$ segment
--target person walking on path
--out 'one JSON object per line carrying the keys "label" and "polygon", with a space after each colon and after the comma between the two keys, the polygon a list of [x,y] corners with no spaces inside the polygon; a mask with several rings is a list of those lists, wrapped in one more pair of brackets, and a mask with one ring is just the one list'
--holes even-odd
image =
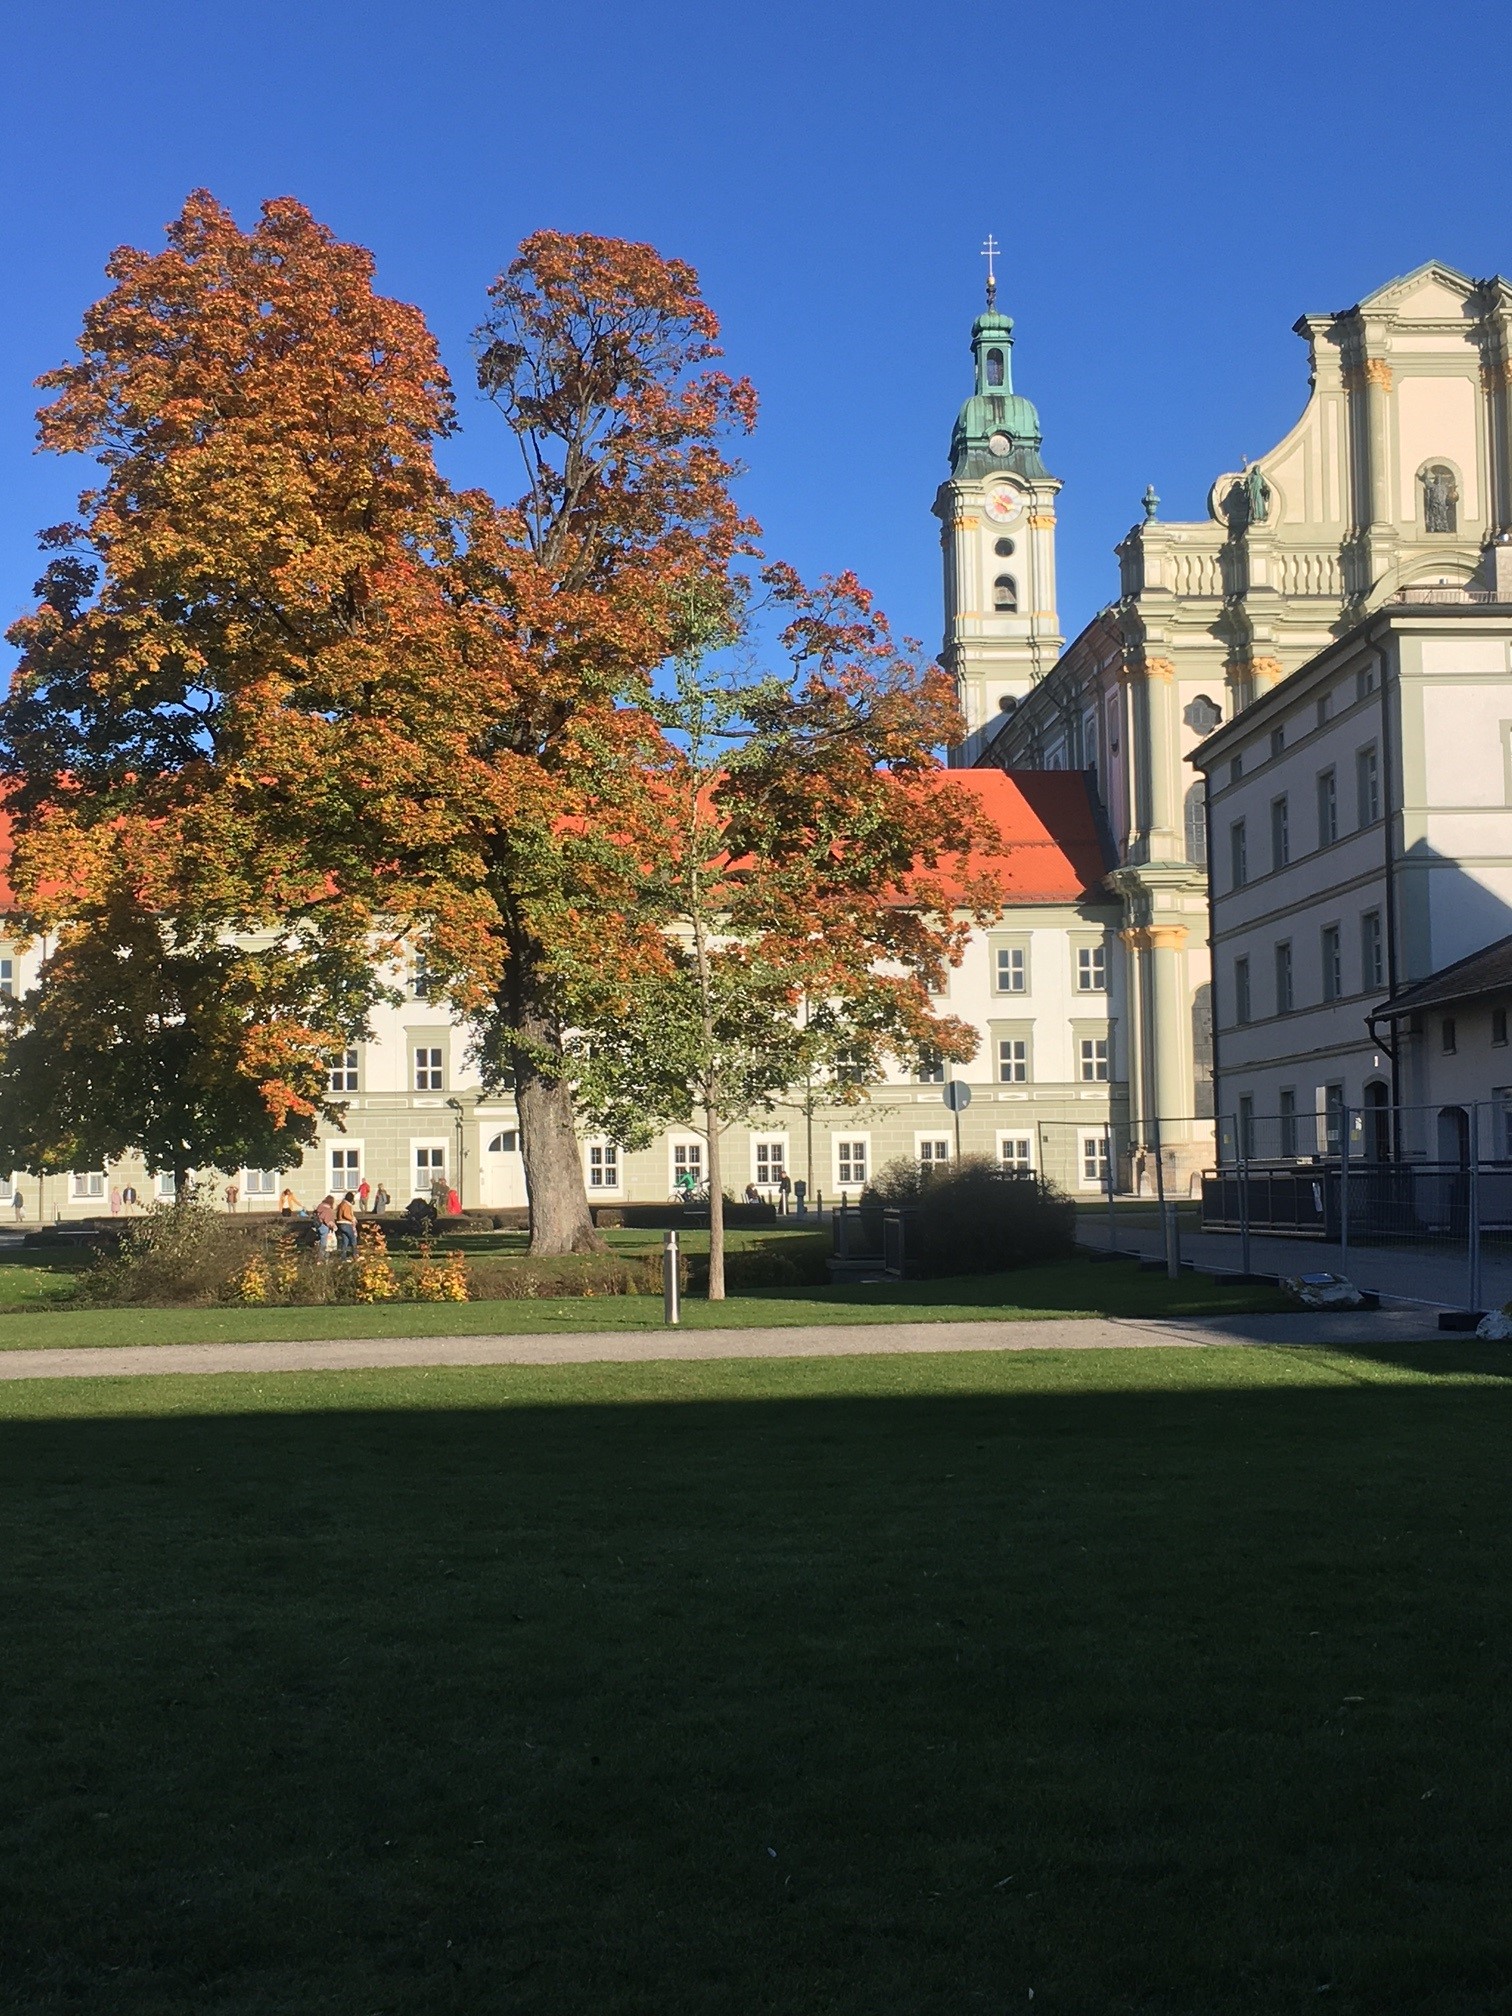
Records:
{"label": "person walking on path", "polygon": [[374,1216],[380,1216],[388,1211],[391,1201],[390,1196],[384,1185],[380,1182],[373,1194],[372,1203],[372,1211]]}
{"label": "person walking on path", "polygon": [[349,1190],[335,1207],[335,1229],[338,1257],[346,1259],[355,1258],[358,1232],[354,1193]]}
{"label": "person walking on path", "polygon": [[233,1181],[227,1184],[225,1191],[225,1200],[228,1213],[236,1210],[239,1199],[239,1185]]}
{"label": "person walking on path", "polygon": [[335,1206],[333,1198],[329,1193],[316,1208],[315,1214],[318,1255],[322,1261],[327,1260],[331,1253],[335,1236]]}
{"label": "person walking on path", "polygon": [[290,1187],[286,1186],[280,1195],[278,1208],[281,1215],[292,1216],[298,1209],[298,1200]]}
{"label": "person walking on path", "polygon": [[25,1210],[25,1200],[19,1187],[15,1190],[12,1201],[15,1217],[15,1221],[18,1226],[23,1222]]}
{"label": "person walking on path", "polygon": [[790,1193],[792,1188],[791,1181],[785,1169],[783,1168],[778,1171],[777,1184],[780,1202],[779,1207],[782,1216],[788,1215]]}
{"label": "person walking on path", "polygon": [[371,1188],[365,1175],[359,1184],[357,1192],[358,1205],[361,1212],[366,1213],[370,1212]]}

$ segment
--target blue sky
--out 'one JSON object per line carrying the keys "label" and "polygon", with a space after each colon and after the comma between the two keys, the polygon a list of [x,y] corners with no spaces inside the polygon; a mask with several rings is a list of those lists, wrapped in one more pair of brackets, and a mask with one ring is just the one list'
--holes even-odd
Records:
{"label": "blue sky", "polygon": [[0,30],[4,314],[0,314],[0,610],[8,619],[30,597],[37,527],[65,515],[84,470],[33,454],[33,377],[68,353],[114,244],[153,244],[191,186],[207,185],[246,222],[267,195],[295,194],[341,234],[375,249],[382,287],[425,308],[460,387],[464,433],[446,452],[454,475],[510,487],[501,430],[470,388],[467,342],[489,281],[525,233],[542,225],[643,238],[694,263],[724,324],[730,365],[756,380],[764,409],[743,489],[773,551],[811,574],[853,565],[903,629],[939,646],[937,529],[929,513],[957,404],[968,389],[967,332],[981,294],[980,240],[990,229],[1006,248],[999,299],[1017,319],[1016,385],[1040,405],[1048,466],[1066,480],[1060,510],[1061,617],[1068,636],[1117,590],[1112,550],[1153,480],[1167,516],[1200,516],[1211,477],[1278,439],[1305,400],[1305,348],[1288,330],[1298,313],[1332,310],[1432,256],[1481,275],[1512,267],[1505,5],[1223,4],[857,4],[857,0],[638,0],[521,6],[510,0],[243,1],[8,0]]}

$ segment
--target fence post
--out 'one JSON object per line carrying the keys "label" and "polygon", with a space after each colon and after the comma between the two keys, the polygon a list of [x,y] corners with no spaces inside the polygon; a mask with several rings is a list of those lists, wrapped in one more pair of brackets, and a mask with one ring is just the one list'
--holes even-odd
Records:
{"label": "fence post", "polygon": [[664,1232],[663,1278],[664,1296],[664,1320],[667,1325],[676,1326],[680,1324],[680,1273],[678,1233],[674,1230]]}
{"label": "fence post", "polygon": [[1105,1128],[1106,1174],[1106,1189],[1108,1218],[1109,1252],[1117,1251],[1115,1198],[1114,1147],[1112,1130],[1110,1125]]}
{"label": "fence post", "polygon": [[1348,1263],[1349,1209],[1349,1145],[1350,1111],[1346,1103],[1341,1102],[1339,1110],[1340,1140],[1340,1194],[1339,1217],[1340,1274],[1347,1274]]}
{"label": "fence post", "polygon": [[1173,1281],[1179,1279],[1180,1263],[1178,1232],[1174,1205],[1168,1204],[1166,1200],[1159,1118],[1152,1121],[1155,1158],[1158,1214],[1161,1226],[1167,1275]]}
{"label": "fence post", "polygon": [[1247,1278],[1251,1272],[1251,1256],[1249,1211],[1247,1146],[1239,1128],[1238,1115],[1232,1121],[1236,1151],[1241,1259],[1241,1273]]}
{"label": "fence post", "polygon": [[1479,1134],[1479,1102],[1471,1100],[1469,1114],[1468,1223],[1467,1228],[1469,1289],[1468,1306],[1471,1311],[1480,1312],[1482,1287],[1481,1276],[1480,1171]]}

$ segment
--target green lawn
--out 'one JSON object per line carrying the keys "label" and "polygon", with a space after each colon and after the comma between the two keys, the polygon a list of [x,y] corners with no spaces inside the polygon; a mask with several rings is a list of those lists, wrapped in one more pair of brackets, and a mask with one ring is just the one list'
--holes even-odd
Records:
{"label": "green lawn", "polygon": [[[1291,1307],[1281,1292],[1263,1285],[1231,1285],[1186,1273],[1175,1284],[1126,1262],[1095,1263],[1082,1259],[998,1275],[934,1281],[766,1290],[714,1304],[690,1295],[682,1306],[687,1328],[1031,1318],[1070,1315],[1205,1315]],[[658,1296],[604,1296],[440,1304],[255,1308],[88,1309],[0,1304],[0,1349],[474,1334],[538,1334],[558,1331],[660,1328],[664,1313]]]}
{"label": "green lawn", "polygon": [[0,2003],[16,2016],[483,2016],[945,2016],[1030,2009],[1090,2016],[1227,2016],[1326,2009],[1361,2016],[1491,2016],[1510,2007],[1512,1784],[1509,1714],[1512,1358],[1461,1340],[1410,1354],[1174,1351],[60,1382],[0,1387],[0,1691]]}

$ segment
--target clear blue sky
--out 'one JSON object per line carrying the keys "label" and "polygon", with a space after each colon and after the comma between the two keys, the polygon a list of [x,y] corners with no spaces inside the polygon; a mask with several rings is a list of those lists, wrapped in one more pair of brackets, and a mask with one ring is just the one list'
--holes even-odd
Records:
{"label": "clear blue sky", "polygon": [[511,484],[502,435],[471,389],[467,343],[488,282],[526,232],[543,225],[643,238],[694,263],[724,324],[730,365],[754,378],[764,403],[744,490],[773,550],[810,573],[854,565],[903,628],[939,647],[938,542],[929,509],[967,373],[966,333],[981,296],[980,240],[990,229],[1006,247],[1000,300],[1017,319],[1016,384],[1040,405],[1048,465],[1066,481],[1060,508],[1061,614],[1068,636],[1117,590],[1111,550],[1153,480],[1167,516],[1200,516],[1211,477],[1277,440],[1305,399],[1305,349],[1288,329],[1299,312],[1332,310],[1432,256],[1481,276],[1512,267],[1506,0],[1407,8],[1400,0],[1005,4],[862,5],[856,0],[559,0],[548,6],[505,0],[194,0],[9,0],[0,29],[5,284],[0,329],[0,609],[7,621],[31,594],[37,527],[65,515],[83,470],[32,454],[35,375],[67,355],[114,244],[153,244],[191,186],[206,185],[248,222],[263,197],[293,193],[341,234],[374,248],[382,287],[424,307],[460,387],[464,435],[446,452],[458,477]]}

